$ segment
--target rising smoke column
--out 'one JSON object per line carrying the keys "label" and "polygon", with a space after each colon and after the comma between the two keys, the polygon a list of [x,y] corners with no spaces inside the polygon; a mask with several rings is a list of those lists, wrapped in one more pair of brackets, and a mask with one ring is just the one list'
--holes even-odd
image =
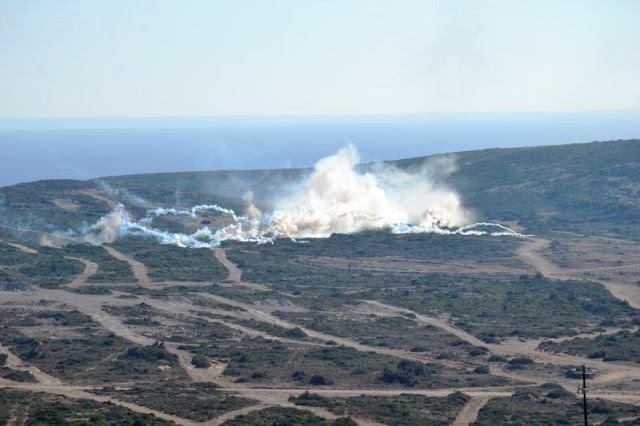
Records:
{"label": "rising smoke column", "polygon": [[[120,235],[137,235],[153,238],[163,244],[172,244],[185,247],[213,247],[226,240],[247,241],[260,243],[271,242],[277,238],[326,238],[335,233],[350,234],[365,230],[389,229],[394,233],[416,233],[431,232],[443,234],[474,235],[521,235],[502,225],[484,222],[471,224],[471,215],[464,207],[457,193],[443,185],[435,185],[434,170],[440,170],[441,180],[456,169],[453,160],[442,157],[437,165],[427,163],[414,171],[408,172],[386,164],[376,164],[367,171],[358,170],[359,157],[355,147],[349,145],[333,155],[322,159],[316,164],[311,175],[298,185],[282,192],[290,195],[275,197],[273,212],[261,212],[253,203],[253,194],[250,190],[243,198],[247,204],[245,216],[237,215],[234,211],[215,205],[201,205],[186,209],[158,207],[147,211],[147,215],[139,221],[131,221],[122,204],[85,231],[83,237],[84,241],[97,245],[112,242]],[[232,224],[213,230],[206,225],[192,234],[173,233],[153,228],[153,217],[167,215],[196,217],[204,211],[213,211],[228,216]]]}
{"label": "rising smoke column", "polygon": [[422,169],[411,174],[390,166],[378,165],[373,172],[359,172],[356,168],[360,160],[355,147],[349,145],[332,156],[324,158],[317,163],[312,174],[294,195],[276,202],[276,211],[270,216],[269,231],[278,237],[311,238],[325,238],[334,233],[353,233],[368,229],[389,228],[396,224],[416,224],[424,227],[457,226],[468,224],[468,213],[464,210],[457,194],[445,188],[435,188]]}

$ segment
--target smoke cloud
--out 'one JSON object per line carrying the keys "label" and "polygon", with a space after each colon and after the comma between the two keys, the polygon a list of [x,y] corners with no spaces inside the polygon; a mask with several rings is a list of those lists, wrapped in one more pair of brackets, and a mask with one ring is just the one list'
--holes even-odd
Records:
{"label": "smoke cloud", "polygon": [[[426,164],[410,172],[385,164],[373,165],[367,172],[358,169],[359,158],[357,150],[350,144],[333,155],[320,160],[311,175],[295,188],[289,188],[273,202],[273,212],[261,212],[253,202],[253,192],[249,191],[243,198],[247,204],[245,215],[237,215],[234,211],[215,205],[201,205],[186,209],[158,207],[147,211],[147,215],[139,221],[131,220],[123,205],[119,205],[95,224],[84,231],[82,239],[91,244],[98,245],[115,241],[120,235],[138,235],[153,238],[161,243],[189,247],[217,247],[222,241],[231,240],[266,243],[278,238],[326,238],[336,233],[350,234],[365,230],[390,229],[394,234],[427,232],[464,235],[521,235],[500,224],[483,222],[471,224],[471,214],[463,205],[458,194],[437,181],[442,181],[456,169],[452,158],[440,158],[437,163]],[[153,218],[166,215],[195,217],[207,211],[215,211],[228,217],[230,223],[217,229],[205,226],[190,234],[167,232],[153,227]]]}

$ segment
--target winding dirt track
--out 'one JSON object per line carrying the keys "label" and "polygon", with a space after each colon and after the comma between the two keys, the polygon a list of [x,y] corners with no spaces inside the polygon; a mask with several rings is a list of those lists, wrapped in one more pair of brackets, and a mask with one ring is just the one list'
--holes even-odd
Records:
{"label": "winding dirt track", "polygon": [[18,243],[6,241],[7,240],[0,240],[3,243],[19,250],[25,253],[30,254],[36,254],[39,252],[36,250]]}
{"label": "winding dirt track", "polygon": [[146,266],[132,257],[125,254],[108,245],[103,245],[103,248],[113,257],[119,260],[127,262],[131,267],[133,271],[135,277],[140,284],[147,284],[151,282],[151,281],[148,275],[148,270]]}
{"label": "winding dirt track", "polygon": [[[11,364],[31,371],[40,383],[30,384],[0,382],[0,386],[34,390],[60,394],[75,398],[84,398],[102,402],[107,401],[129,408],[137,412],[154,414],[161,418],[185,425],[215,425],[242,414],[270,406],[294,406],[288,400],[289,396],[302,393],[306,389],[260,389],[250,388],[245,384],[232,384],[218,381],[225,365],[219,364],[207,369],[196,369],[191,366],[192,354],[177,349],[177,344],[168,343],[166,348],[177,355],[181,365],[193,381],[206,381],[222,385],[221,390],[257,400],[258,404],[229,413],[205,423],[195,422],[136,405],[88,393],[82,388],[62,385],[60,381],[33,367],[27,367],[16,357],[11,354],[8,359]],[[29,293],[12,294],[10,298],[38,300],[42,298],[69,304],[90,316],[104,327],[120,336],[138,344],[147,345],[154,343],[153,339],[140,335],[122,323],[120,319],[102,311],[102,303],[117,302],[116,295],[102,296],[86,296],[55,290],[37,289]],[[394,395],[405,393],[417,393],[429,396],[445,396],[458,390],[473,397],[458,415],[454,424],[468,424],[474,421],[483,405],[492,398],[512,396],[511,388],[486,388],[463,388],[428,390],[416,390],[314,389],[312,392],[327,396]],[[515,356],[525,355],[542,362],[570,364],[583,359],[567,355],[553,354],[537,351],[539,340],[525,341],[507,341],[500,345],[490,345],[440,319],[414,313],[418,322],[433,325],[474,345],[485,346],[495,353]],[[518,250],[520,257],[545,275],[554,278],[564,278],[564,271],[540,255],[539,251],[546,248],[547,240],[533,239]],[[367,346],[348,339],[299,327],[310,336],[325,341],[332,340],[340,344],[362,351],[368,351],[410,360],[425,361],[425,356],[407,351]],[[246,315],[262,321],[290,329],[298,326],[275,317],[256,306],[209,294],[199,294],[214,301],[240,307],[245,311],[238,315]],[[193,316],[195,310],[206,310],[212,313],[216,310],[181,301],[171,301],[139,297],[134,303],[144,302],[164,311]],[[609,369],[608,373],[601,375],[598,381],[610,381],[619,379],[640,378],[640,368],[617,364],[602,363],[603,370]],[[142,283],[151,284],[146,267],[141,263],[110,247],[105,246],[111,255],[130,264],[134,270],[136,278]],[[590,396],[640,405],[640,395],[636,392],[593,391]],[[228,282],[241,285],[242,271],[226,258],[224,250],[215,248],[214,255],[229,270]],[[262,335],[272,339],[287,340],[239,325],[214,319],[206,319],[212,322],[219,322],[247,334]],[[412,311],[372,301],[365,301],[383,313],[408,313]],[[511,372],[496,372],[495,374],[523,381],[538,383],[548,380],[537,379]],[[336,418],[334,414],[320,408],[303,407],[325,418]],[[85,272],[75,279],[73,285],[81,285],[90,275],[89,265],[85,263]],[[575,390],[575,381],[560,383],[571,390]],[[369,420],[357,419],[360,424],[376,425]],[[455,363],[436,361],[446,365],[461,367]],[[0,352],[10,353],[6,348],[0,347]]]}
{"label": "winding dirt track", "polygon": [[[540,251],[546,249],[549,245],[551,241],[540,238],[527,238],[525,243],[521,245],[517,252],[518,256],[525,262],[548,278],[566,280],[582,280],[579,276],[573,275],[577,270],[564,269],[560,268],[552,262],[542,256]],[[628,302],[630,306],[640,310],[640,287],[633,286],[609,281],[589,280],[597,282],[605,286],[613,296],[620,300]]]}
{"label": "winding dirt track", "polygon": [[267,291],[270,289],[268,287],[262,284],[250,283],[242,281],[242,272],[235,264],[228,260],[226,256],[226,252],[223,248],[215,247],[213,251],[215,258],[228,270],[228,275],[225,282],[236,285],[241,286],[260,291]]}
{"label": "winding dirt track", "polygon": [[76,288],[80,287],[86,283],[86,281],[98,271],[98,265],[91,261],[83,258],[75,257],[65,257],[65,258],[74,260],[79,261],[85,265],[85,270],[70,282],[67,286],[72,288]]}
{"label": "winding dirt track", "polygon": [[234,264],[227,259],[225,250],[217,247],[213,249],[214,255],[219,262],[227,269],[228,275],[226,281],[232,283],[241,283],[242,271]]}
{"label": "winding dirt track", "polygon": [[168,351],[177,355],[180,365],[187,373],[193,382],[207,382],[216,383],[222,374],[227,365],[223,363],[212,361],[211,367],[207,368],[196,368],[192,363],[193,355],[186,351],[178,349],[179,344],[176,343],[164,342],[165,347]]}
{"label": "winding dirt track", "polygon": [[4,354],[7,355],[6,366],[17,370],[30,372],[39,383],[45,385],[60,385],[62,382],[56,378],[46,373],[34,366],[29,365],[24,362],[7,348],[1,345],[0,346],[0,354]]}
{"label": "winding dirt track", "polygon": [[466,404],[458,414],[456,418],[452,424],[452,426],[466,426],[476,421],[479,413],[483,406],[492,398],[488,397],[472,397],[470,401]]}
{"label": "winding dirt track", "polygon": [[[135,343],[146,345],[154,343],[154,340],[138,334],[123,324],[120,319],[103,312],[101,307],[104,302],[117,300],[115,295],[90,297],[56,290],[38,289],[34,292],[26,293],[10,294],[10,299],[37,300],[44,298],[66,303],[89,315],[100,323],[107,329]],[[252,389],[239,384],[220,383],[218,373],[221,369],[217,371],[190,369],[191,354],[178,350],[176,345],[168,344],[167,349],[178,355],[182,366],[194,381],[207,381],[222,384],[221,391],[234,392],[242,396],[259,400],[260,404],[240,410],[234,415],[244,414],[253,410],[273,405],[286,406],[293,406],[288,400],[289,396],[302,393],[306,389]],[[512,394],[510,388],[491,388],[485,389],[467,388],[420,390],[416,391],[410,390],[314,389],[314,393],[319,393],[326,396],[355,396],[363,394],[372,395],[397,395],[403,393],[418,393],[430,396],[445,396],[455,391],[461,391],[475,398],[488,399],[495,397],[506,397]],[[144,297],[134,302],[153,303],[154,307],[174,313],[189,313],[194,306],[184,302],[164,301]],[[209,295],[212,299],[248,309],[261,320],[270,320],[278,325],[289,326],[289,324],[260,311],[252,306],[217,296]],[[108,400],[85,392],[80,393],[72,388],[51,383],[47,389],[52,393],[58,393],[73,397],[97,400]],[[640,400],[640,395],[625,393],[609,393],[592,394],[595,397],[638,404]],[[357,344],[347,339],[343,339],[328,335],[319,334],[322,338],[340,341],[360,350],[386,353],[390,350]],[[163,414],[158,416],[184,425],[203,424]],[[157,414],[152,410],[118,401],[113,402],[139,412]],[[476,405],[466,406],[466,413],[460,418],[460,422],[472,419]],[[417,359],[417,354],[399,351],[389,354],[403,358]],[[313,409],[315,413],[327,418],[333,414],[321,409]],[[12,384],[11,387],[34,388],[24,384]],[[357,419],[360,424],[376,424],[368,420]],[[207,424],[220,424],[220,418],[207,422]],[[458,336],[464,336],[463,331],[455,330]],[[224,419],[233,418],[229,412]]]}
{"label": "winding dirt track", "polygon": [[[568,365],[580,365],[586,361],[584,357],[566,354],[545,352],[537,349],[543,339],[530,340],[522,341],[516,338],[506,340],[498,344],[489,344],[462,330],[456,328],[442,320],[422,315],[410,310],[396,307],[375,301],[364,302],[378,308],[384,313],[410,313],[415,315],[418,322],[435,326],[458,337],[473,345],[486,347],[494,354],[517,357],[524,356],[528,357],[539,363],[545,364]],[[589,359],[589,365],[598,369],[601,373],[592,380],[593,383],[605,383],[623,379],[630,380],[635,379],[640,380],[640,367],[622,364],[605,363],[603,360]],[[527,381],[540,384],[549,381],[541,378],[531,377],[509,371],[501,370],[496,367],[492,367],[492,374],[521,381]],[[586,334],[552,339],[546,339],[555,342],[559,342],[579,337],[594,337],[604,334],[614,334],[622,329],[613,328],[601,333]],[[574,392],[575,382],[568,379],[558,379],[553,380]],[[639,401],[640,395],[636,395]]]}

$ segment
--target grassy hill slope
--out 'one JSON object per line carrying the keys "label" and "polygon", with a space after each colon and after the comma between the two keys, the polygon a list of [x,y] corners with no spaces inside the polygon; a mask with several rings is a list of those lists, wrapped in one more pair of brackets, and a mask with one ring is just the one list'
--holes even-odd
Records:
{"label": "grassy hill slope", "polygon": [[[580,144],[472,151],[454,154],[458,169],[450,176],[447,183],[460,193],[466,206],[474,210],[479,220],[516,221],[531,232],[544,233],[555,229],[598,235],[609,234],[640,240],[640,139]],[[215,202],[241,211],[243,204],[240,197],[250,189],[254,191],[258,203],[268,205],[272,195],[288,184],[299,182],[311,169],[283,169],[277,170],[164,173],[108,177],[85,182],[63,181],[41,181],[0,188],[0,213],[15,217],[33,216],[34,208],[41,213],[58,207],[51,201],[63,192],[73,189],[100,188],[106,183],[114,188],[123,188],[152,202],[170,205],[190,205],[203,202]],[[95,204],[95,200],[77,193],[72,200],[82,208],[72,212],[57,212],[70,217],[63,220],[56,215],[46,214],[59,219],[46,221],[62,227],[77,222],[82,211],[89,213],[86,222],[92,222],[102,209],[84,208],[85,203]],[[411,169],[440,156],[430,156],[397,161],[390,163],[402,169]]]}

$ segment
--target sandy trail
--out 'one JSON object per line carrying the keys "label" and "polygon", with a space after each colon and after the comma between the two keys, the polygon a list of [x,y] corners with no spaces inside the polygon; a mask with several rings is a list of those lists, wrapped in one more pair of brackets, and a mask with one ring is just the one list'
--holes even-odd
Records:
{"label": "sandy trail", "polygon": [[[575,275],[578,272],[585,272],[582,270],[562,269],[544,257],[540,252],[549,246],[551,241],[539,238],[527,238],[526,241],[517,251],[518,256],[525,262],[534,268],[547,278],[566,280],[581,280],[585,279]],[[604,281],[589,279],[591,281],[597,282],[605,286],[613,296],[620,300],[628,302],[630,306],[640,310],[640,287],[608,281]],[[591,271],[598,269],[589,269]]]}
{"label": "sandy trail", "polygon": [[[108,330],[136,344],[149,345],[156,341],[143,336],[126,327],[119,319],[100,310],[102,304],[105,300],[91,301],[81,295],[72,294],[70,298],[64,293],[54,290],[44,291],[48,300],[63,301],[90,316]],[[213,366],[207,369],[196,369],[191,363],[193,355],[189,352],[178,349],[179,343],[164,342],[168,351],[177,355],[181,366],[194,382],[210,382],[220,385],[219,379],[226,365],[213,360]],[[278,405],[290,407],[295,406],[287,400],[291,393],[287,391],[259,395],[255,399],[260,401],[260,405],[247,409],[238,410],[235,415],[239,415],[274,404],[274,399],[278,400]],[[203,423],[193,422],[175,416],[163,417],[174,421],[180,424],[198,424],[205,425],[221,423],[218,418]],[[185,310],[192,305],[182,306],[178,303],[170,302],[166,304],[153,304],[160,308],[169,309],[173,312]],[[326,418],[337,418],[338,416],[321,408],[313,407],[297,407],[302,409],[306,409]],[[93,394],[80,394],[75,390],[75,396],[81,398],[89,395],[90,399],[98,400]],[[57,393],[69,394],[69,388],[52,388]],[[244,388],[238,387],[232,387],[224,390],[232,390],[236,392]],[[139,407],[132,404],[118,402],[119,405],[128,406]],[[156,300],[143,298],[144,303],[153,302]],[[224,419],[233,418],[229,412]],[[139,411],[135,411],[156,413],[155,410]],[[370,422],[361,422],[361,424],[374,424]],[[48,384],[60,384],[52,381]],[[111,400],[109,397],[104,400]]]}
{"label": "sandy trail", "polygon": [[168,342],[164,343],[166,350],[178,356],[180,365],[188,374],[192,381],[197,382],[206,382],[217,383],[218,380],[227,366],[227,364],[213,360],[211,360],[212,365],[208,368],[197,368],[192,364],[193,354],[177,348],[180,344]]}
{"label": "sandy trail", "polygon": [[[536,350],[543,339],[524,341],[517,339],[510,339],[500,344],[488,344],[467,332],[453,326],[444,320],[420,314],[410,310],[389,305],[376,301],[363,301],[377,310],[388,313],[414,314],[419,323],[433,325],[475,346],[483,346],[489,348],[492,353],[513,356],[527,356],[538,362],[565,365],[579,365],[585,361],[584,357],[546,352]],[[406,359],[425,361],[425,357],[408,351],[366,346],[349,339],[339,337],[300,327],[309,336],[325,341],[332,340],[340,344],[362,351],[372,351],[380,354],[393,356]],[[524,244],[519,250],[519,255],[547,273],[558,274],[557,266],[543,258],[538,251],[547,247],[550,242],[540,239],[531,239],[530,243]],[[225,298],[208,294],[202,295],[218,302],[233,305],[244,309],[258,320],[263,321],[286,328],[292,328],[298,325],[279,319],[250,305]],[[623,365],[607,363],[596,360],[589,360],[590,364],[602,371],[615,370],[609,374],[619,371],[630,377],[640,377],[640,368]],[[512,372],[498,370],[493,374],[517,380],[544,383],[543,379],[535,378]],[[231,262],[225,256],[223,264],[230,270],[230,276],[241,278],[241,271]],[[604,374],[598,377],[598,382],[610,381],[610,375]],[[572,337],[557,339],[548,339],[554,341],[563,341]],[[455,366],[455,363],[439,363]],[[612,328],[611,333],[620,331]],[[565,381],[567,386],[573,382]]]}
{"label": "sandy trail", "polygon": [[[515,338],[506,340],[498,344],[489,344],[462,330],[458,329],[442,320],[419,314],[413,311],[388,305],[375,301],[366,301],[364,302],[381,310],[383,314],[388,313],[410,313],[414,315],[419,323],[430,324],[450,333],[467,342],[476,346],[483,346],[489,349],[491,353],[500,355],[517,357],[524,356],[528,357],[539,363],[562,365],[579,365],[585,363],[587,358],[568,354],[545,352],[537,349],[543,339],[539,339],[522,341]],[[640,367],[630,365],[606,363],[602,360],[588,359],[589,366],[596,368],[601,372],[592,382],[603,383],[621,380],[640,379]],[[527,381],[541,384],[548,380],[540,378],[531,377],[518,373],[492,368],[492,374],[521,381]],[[602,333],[585,334],[576,336],[568,336],[560,338],[547,340],[557,342],[568,340],[578,337],[593,337],[603,334],[612,334],[622,330],[617,328],[611,328]],[[567,379],[556,379],[555,382],[573,390],[575,383]]]}
{"label": "sandy trail", "polygon": [[[154,343],[154,340],[138,334],[122,324],[121,320],[101,311],[102,304],[110,300],[116,302],[116,295],[92,297],[55,290],[39,289],[29,293],[11,294],[11,299],[39,300],[43,298],[69,304],[89,315],[109,330],[124,338],[136,343],[146,345]],[[374,395],[397,395],[403,393],[418,393],[430,396],[445,396],[458,390],[474,397],[488,398],[506,396],[510,396],[512,387],[500,388],[468,388],[425,390],[410,390],[406,389],[394,390],[332,389],[313,389],[312,392],[328,396],[355,396],[363,394]],[[234,393],[260,401],[259,405],[252,407],[256,409],[270,405],[293,406],[288,400],[289,396],[303,393],[307,389],[255,389],[244,387],[248,385],[223,383],[217,382],[222,386],[220,390]],[[178,350],[171,342],[167,348],[172,352],[177,354],[182,365],[194,381],[203,381],[216,382],[219,377],[218,371],[189,369],[192,354]],[[417,354],[362,345],[349,340],[310,331],[310,335],[316,335],[345,344],[360,350],[377,352],[396,356],[400,358],[421,360]],[[129,303],[150,303],[154,307],[174,313],[187,314],[195,307],[188,303],[164,301],[143,297]],[[248,309],[262,320],[268,319],[279,325],[288,326],[291,325],[256,309],[252,306],[217,296],[210,295],[214,300]],[[636,393],[600,393],[592,395],[606,399],[640,404],[640,396]],[[163,418],[169,418],[179,424],[203,424],[165,415]],[[314,412],[322,417],[335,416],[325,410],[313,408]],[[511,374],[514,379],[537,382],[526,377]],[[362,424],[376,424],[367,420],[357,419]],[[213,419],[206,424],[219,424],[218,419]],[[141,412],[155,412],[143,407]],[[572,382],[570,386],[572,391],[576,384]],[[236,415],[243,414],[247,411],[240,411]],[[120,405],[129,406],[124,403],[116,402]],[[131,409],[135,409],[135,405],[131,403]],[[308,407],[297,407],[303,409]]]}
{"label": "sandy trail", "polygon": [[25,363],[18,357],[9,350],[9,348],[5,347],[0,344],[0,354],[7,354],[6,366],[15,369],[15,370],[28,371],[34,376],[38,383],[46,385],[59,385],[63,383],[60,380],[46,373],[34,366],[29,365]]}
{"label": "sandy trail", "polygon": [[76,288],[80,287],[86,283],[86,281],[98,271],[98,265],[95,263],[89,260],[77,257],[73,257],[65,256],[65,258],[75,260],[80,262],[85,265],[85,270],[79,275],[70,282],[67,286],[72,288]]}
{"label": "sandy trail", "polygon": [[25,253],[30,254],[36,254],[39,252],[36,250],[18,243],[6,241],[7,240],[0,240],[3,243],[19,250]]}
{"label": "sandy trail", "polygon": [[475,346],[486,346],[486,343],[467,332],[457,328],[440,319],[423,315],[413,311],[371,300],[366,300],[365,303],[385,311],[403,314],[410,314],[414,315],[419,323],[435,326]]}
{"label": "sandy trail", "polygon": [[262,284],[250,283],[242,281],[242,273],[241,269],[237,267],[234,263],[228,260],[226,256],[226,251],[221,248],[217,247],[212,249],[215,257],[228,271],[228,275],[225,282],[232,284],[249,288],[260,291],[269,291],[268,287]]}
{"label": "sandy trail", "polygon": [[72,201],[67,199],[57,198],[53,199],[53,203],[58,207],[62,209],[67,210],[74,211],[80,209],[80,205],[79,205]]}
{"label": "sandy trail", "polygon": [[[403,350],[364,345],[350,339],[315,331],[280,319],[271,315],[252,306],[244,303],[218,296],[207,294],[202,294],[201,296],[223,303],[243,308],[247,313],[251,315],[257,320],[285,328],[291,329],[297,327],[304,331],[308,336],[325,342],[332,341],[340,345],[348,347],[364,352],[374,352],[381,355],[387,355],[403,359],[423,362],[427,361],[424,355]],[[461,367],[457,363],[449,361],[440,361],[441,364],[450,366]]]}
{"label": "sandy trail", "polygon": [[225,250],[217,247],[213,249],[214,255],[219,262],[227,269],[228,275],[226,281],[232,283],[237,283],[241,282],[242,272],[235,264],[231,262],[227,259]]}
{"label": "sandy trail", "polygon": [[110,255],[119,260],[127,262],[131,267],[133,271],[135,277],[140,284],[147,284],[151,282],[151,281],[148,275],[148,270],[146,266],[142,263],[132,257],[121,252],[112,247],[107,245],[103,245],[103,247]]}
{"label": "sandy trail", "polygon": [[206,423],[212,426],[218,426],[229,420],[234,419],[239,416],[248,414],[254,411],[261,410],[272,406],[274,406],[266,403],[261,403],[249,406],[236,410],[228,412]]}
{"label": "sandy trail", "polygon": [[523,261],[531,266],[545,276],[549,276],[557,274],[559,272],[559,268],[552,262],[543,257],[539,252],[549,247],[551,241],[539,238],[527,238],[525,243],[523,244],[517,249],[516,253]]}
{"label": "sandy trail", "polygon": [[452,424],[452,426],[467,426],[476,421],[479,413],[483,406],[492,398],[488,397],[472,397],[471,399],[463,408],[458,414],[456,418]]}

